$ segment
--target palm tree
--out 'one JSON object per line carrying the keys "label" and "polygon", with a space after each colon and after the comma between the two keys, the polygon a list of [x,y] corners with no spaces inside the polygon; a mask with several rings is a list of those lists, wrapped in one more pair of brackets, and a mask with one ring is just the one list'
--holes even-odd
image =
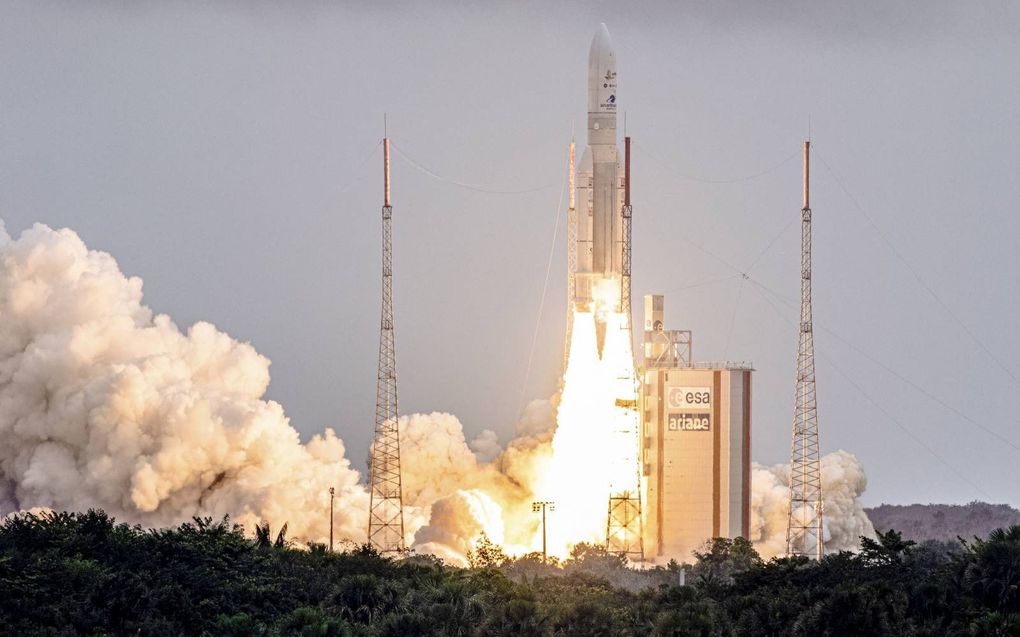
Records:
{"label": "palm tree", "polygon": [[974,595],[1000,611],[1020,611],[1020,526],[1013,525],[1007,529],[997,529],[990,534],[988,540],[977,540],[972,547],[974,561],[965,568],[964,575],[965,583]]}
{"label": "palm tree", "polygon": [[271,541],[271,532],[269,522],[263,522],[255,526],[255,541],[256,547],[263,549],[267,549],[271,547],[279,548],[283,548],[287,546],[286,534],[288,527],[288,523],[284,523],[276,537],[275,541]]}
{"label": "palm tree", "polygon": [[285,522],[281,528],[279,532],[275,541],[274,546],[278,548],[282,548],[286,546],[286,534],[288,527],[288,523]]}
{"label": "palm tree", "polygon": [[261,549],[267,549],[271,547],[272,543],[270,537],[270,527],[268,522],[264,522],[255,526],[255,536],[256,534],[255,542],[256,546]]}

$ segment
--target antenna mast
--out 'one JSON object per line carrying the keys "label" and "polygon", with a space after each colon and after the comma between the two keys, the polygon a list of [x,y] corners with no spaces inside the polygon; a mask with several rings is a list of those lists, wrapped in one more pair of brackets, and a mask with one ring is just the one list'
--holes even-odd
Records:
{"label": "antenna mast", "polygon": [[382,264],[382,311],[381,315],[374,438],[370,456],[370,502],[368,540],[370,545],[382,554],[399,553],[405,551],[398,423],[397,388],[392,291],[392,210],[390,194],[390,147],[388,137],[384,137],[384,204],[382,208],[383,259]]}
{"label": "antenna mast", "polygon": [[809,163],[810,141],[805,141],[803,153],[802,260],[801,267],[801,312],[791,458],[790,505],[787,539],[788,555],[805,555],[820,559],[823,555],[823,510],[819,460],[818,423],[817,416],[811,292],[811,210],[809,200]]}

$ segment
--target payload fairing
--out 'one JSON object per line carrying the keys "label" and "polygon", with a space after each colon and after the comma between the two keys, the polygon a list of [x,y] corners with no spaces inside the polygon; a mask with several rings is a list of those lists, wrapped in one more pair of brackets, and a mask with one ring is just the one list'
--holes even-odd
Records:
{"label": "payload fairing", "polygon": [[622,312],[622,280],[624,272],[624,247],[623,192],[625,185],[623,172],[620,167],[617,145],[617,82],[616,59],[607,27],[602,23],[592,39],[588,62],[588,93],[587,146],[582,155],[576,174],[576,210],[572,216],[571,240],[576,243],[569,249],[575,255],[571,282],[572,310],[595,313],[600,344],[604,340],[605,312]]}

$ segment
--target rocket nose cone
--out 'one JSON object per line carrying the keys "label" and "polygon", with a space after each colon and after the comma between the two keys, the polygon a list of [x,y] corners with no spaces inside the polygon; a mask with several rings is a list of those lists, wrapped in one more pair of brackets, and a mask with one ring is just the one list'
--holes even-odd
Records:
{"label": "rocket nose cone", "polygon": [[589,60],[594,60],[604,56],[612,54],[613,47],[608,29],[604,23],[601,23],[592,38],[589,55]]}

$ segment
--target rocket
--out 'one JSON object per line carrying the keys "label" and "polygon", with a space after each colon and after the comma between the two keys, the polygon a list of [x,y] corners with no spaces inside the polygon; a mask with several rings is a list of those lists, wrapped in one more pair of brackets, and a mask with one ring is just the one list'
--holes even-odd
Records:
{"label": "rocket", "polygon": [[[597,322],[605,312],[622,312],[622,281],[624,273],[624,228],[623,209],[624,175],[620,165],[617,143],[617,81],[616,58],[606,24],[601,24],[591,42],[588,59],[587,118],[587,143],[577,167],[568,228],[570,261],[569,290],[574,311],[595,313]],[[571,157],[572,177],[574,168]]]}

